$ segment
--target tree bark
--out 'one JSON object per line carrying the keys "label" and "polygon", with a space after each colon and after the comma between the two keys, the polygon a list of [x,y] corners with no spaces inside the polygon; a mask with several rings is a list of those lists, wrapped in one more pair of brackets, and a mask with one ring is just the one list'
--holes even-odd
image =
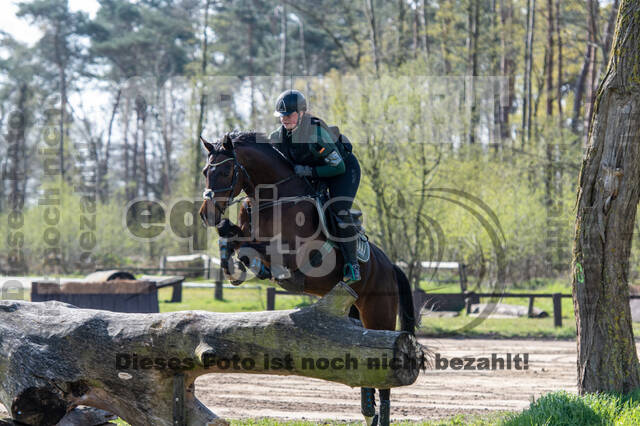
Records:
{"label": "tree bark", "polygon": [[[194,396],[194,380],[202,374],[232,372],[307,376],[359,387],[389,388],[413,383],[424,366],[426,353],[413,336],[405,332],[366,330],[354,324],[346,315],[355,300],[352,289],[340,284],[313,306],[297,310],[225,314],[197,311],[142,315],[80,309],[60,302],[33,303],[20,301],[0,301],[0,401],[8,408],[13,419],[28,425],[54,425],[77,405],[86,405],[107,410],[133,425],[173,425],[178,417],[184,425],[225,424]],[[383,359],[400,360],[405,364],[397,364],[382,366]],[[333,359],[341,359],[344,364],[328,364]],[[326,367],[321,367],[321,359],[327,359]],[[379,369],[371,359],[381,361]]]}
{"label": "tree bark", "polygon": [[640,136],[640,4],[637,0],[623,0],[620,5],[612,51],[613,56],[597,93],[589,134],[588,146],[583,162],[579,180],[578,206],[573,254],[573,293],[578,335],[578,386],[580,394],[602,391],[628,392],[640,386],[640,368],[635,347],[631,322],[628,282],[629,257],[640,188],[640,153],[638,141]]}

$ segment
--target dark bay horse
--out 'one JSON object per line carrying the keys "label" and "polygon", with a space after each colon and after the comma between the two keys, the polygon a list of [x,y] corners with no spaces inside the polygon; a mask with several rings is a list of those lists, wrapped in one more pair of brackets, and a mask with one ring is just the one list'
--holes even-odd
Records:
{"label": "dark bay horse", "polygon": [[[240,132],[225,135],[219,143],[213,144],[201,139],[208,153],[208,162],[203,172],[207,182],[200,214],[206,225],[218,227],[219,234],[233,241],[232,250],[248,248],[254,259],[246,259],[247,264],[259,258],[272,271],[278,269],[291,272],[291,278],[276,279],[285,289],[295,285],[305,293],[322,296],[331,290],[342,278],[343,259],[340,250],[332,250],[321,259],[319,267],[309,266],[310,258],[327,248],[325,235],[319,230],[320,224],[319,212],[314,202],[300,196],[311,192],[309,182],[294,174],[292,166],[280,153],[267,142],[264,135],[251,132]],[[398,313],[402,330],[413,334],[415,327],[413,300],[410,285],[404,273],[374,244],[370,242],[370,256],[366,263],[360,262],[362,280],[350,286],[358,295],[355,305],[364,328],[395,331]],[[362,388],[362,412],[368,424],[389,425],[389,389],[380,389],[380,412],[376,415],[374,389]],[[239,226],[231,224],[223,216],[228,207],[243,190],[248,197],[241,208]],[[271,193],[264,197],[265,188]]]}

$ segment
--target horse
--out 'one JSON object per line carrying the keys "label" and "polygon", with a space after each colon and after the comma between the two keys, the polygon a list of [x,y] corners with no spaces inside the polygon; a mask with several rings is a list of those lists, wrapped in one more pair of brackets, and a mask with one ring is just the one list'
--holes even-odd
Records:
{"label": "horse", "polygon": [[[220,142],[213,144],[200,138],[207,152],[208,163],[203,170],[206,181],[204,199],[199,213],[206,226],[216,226],[220,235],[232,242],[229,248],[233,251],[245,249],[244,263],[250,265],[262,262],[268,271],[281,271],[271,276],[283,287],[318,296],[326,295],[342,278],[343,259],[339,250],[327,245],[327,238],[319,229],[321,225],[320,213],[314,199],[313,188],[306,179],[295,174],[291,163],[271,145],[263,134],[252,132],[226,133]],[[415,320],[412,292],[408,279],[401,269],[392,263],[379,247],[369,241],[370,253],[367,263],[360,262],[362,280],[350,285],[358,297],[354,304],[363,327],[378,330],[395,330],[398,315],[400,320],[401,330],[414,334]],[[379,389],[380,405],[378,414],[375,405],[375,389],[361,387],[361,410],[367,424],[388,425],[390,416],[390,389]],[[239,227],[223,217],[228,207],[239,200],[238,196],[243,191],[247,196],[241,205]],[[222,266],[229,274],[229,265],[225,262],[231,255],[220,253],[226,259]],[[296,250],[301,240],[305,242],[303,250]],[[309,266],[315,260],[316,266],[319,262],[322,267]],[[271,190],[271,194],[265,197],[265,189]]]}

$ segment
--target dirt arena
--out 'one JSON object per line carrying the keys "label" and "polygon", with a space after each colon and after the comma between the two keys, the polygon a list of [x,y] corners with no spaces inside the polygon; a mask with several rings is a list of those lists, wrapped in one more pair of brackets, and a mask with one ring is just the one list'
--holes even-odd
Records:
{"label": "dirt arena", "polygon": [[[411,386],[392,390],[392,417],[393,421],[435,419],[462,413],[486,413],[492,410],[509,411],[520,410],[528,406],[531,399],[551,391],[564,390],[576,393],[576,344],[571,341],[457,339],[426,338],[419,341],[448,360],[457,357],[490,357],[494,352],[500,357],[506,357],[506,353],[529,353],[528,370],[521,369],[480,371],[466,370],[431,370],[420,375],[416,383]],[[293,376],[250,375],[244,374],[212,374],[198,378],[196,382],[196,392],[198,397],[217,414],[226,418],[251,418],[268,417],[280,419],[333,420],[360,420],[360,391],[344,385]],[[8,414],[0,409],[0,416]]]}
{"label": "dirt arena", "polygon": [[[527,407],[531,399],[545,393],[563,389],[576,393],[576,343],[571,341],[453,339],[428,338],[419,340],[444,358],[463,357],[491,357],[492,352],[504,357],[508,353],[529,353],[528,370],[477,371],[453,370],[434,370],[421,374],[416,383],[411,386],[392,390],[392,419],[396,421],[433,419],[447,417],[461,413],[486,413],[490,410],[520,410]],[[226,418],[248,418],[269,417],[281,419],[331,420],[360,420],[360,391],[347,386],[323,381],[292,376],[277,376],[230,374],[200,376],[196,383],[197,396],[217,414]]]}

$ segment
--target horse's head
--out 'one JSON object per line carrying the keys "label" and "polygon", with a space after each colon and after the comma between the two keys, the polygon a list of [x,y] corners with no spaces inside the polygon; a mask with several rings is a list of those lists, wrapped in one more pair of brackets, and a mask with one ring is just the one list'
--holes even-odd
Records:
{"label": "horse's head", "polygon": [[247,172],[237,159],[231,137],[227,132],[219,144],[212,144],[200,137],[201,141],[208,152],[208,163],[202,171],[206,179],[206,188],[203,194],[204,201],[200,209],[200,215],[205,224],[209,226],[215,226],[219,224],[225,211],[231,202],[242,190],[245,183],[245,179],[249,179]]}

